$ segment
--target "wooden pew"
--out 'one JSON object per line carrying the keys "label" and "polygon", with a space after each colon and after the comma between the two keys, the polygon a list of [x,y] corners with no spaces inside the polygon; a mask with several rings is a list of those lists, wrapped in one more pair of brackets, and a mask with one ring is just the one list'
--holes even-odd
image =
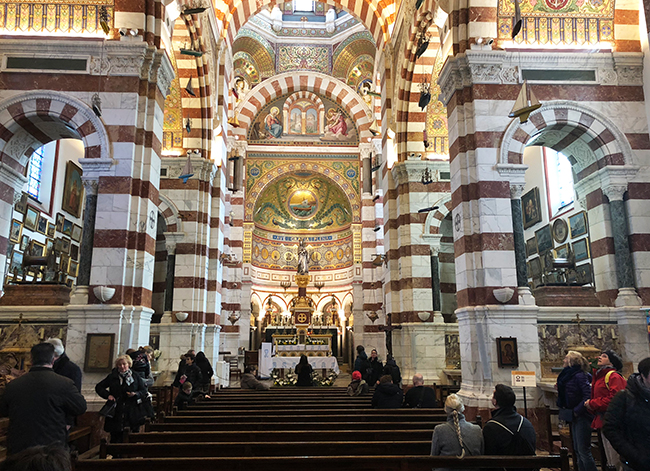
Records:
{"label": "wooden pew", "polygon": [[[257,415],[253,414],[239,415],[235,414],[229,415],[213,415],[209,416],[201,415],[185,415],[163,416],[159,418],[159,423],[232,423],[236,422],[241,423],[257,423],[305,421],[326,422],[340,421],[342,419],[369,423],[379,421],[401,421],[407,419],[410,421],[441,422],[447,419],[446,415],[442,414],[405,414],[401,415],[388,413],[382,413],[355,414],[351,412],[350,414],[321,413],[292,414],[288,413],[282,414],[271,414]],[[374,412],[370,410],[367,412]]]}
{"label": "wooden pew", "polygon": [[[338,430],[312,431],[295,430],[269,431],[248,430],[244,431],[205,431],[200,433],[192,432],[143,432],[127,434],[125,438],[125,443],[167,443],[182,442],[186,443],[197,442],[250,442],[273,441],[295,442],[302,441],[354,441],[359,439],[361,432],[354,430]],[[432,430],[421,429],[417,430],[369,429],[363,432],[363,439],[369,442],[379,440],[404,441],[412,441],[431,440]]]}
{"label": "wooden pew", "polygon": [[289,430],[343,430],[347,429],[364,431],[371,427],[378,429],[387,429],[426,430],[432,431],[437,423],[425,421],[417,422],[410,421],[390,422],[386,421],[380,422],[371,422],[345,421],[342,417],[339,422],[275,422],[225,423],[189,423],[185,422],[145,424],[145,432],[172,432],[185,431],[189,432],[206,431],[237,431],[258,430],[262,431]]}
{"label": "wooden pew", "polygon": [[308,469],[312,471],[330,471],[334,468],[338,471],[429,471],[433,468],[469,469],[538,468],[552,468],[569,471],[569,462],[566,450],[562,449],[560,455],[536,456],[482,456],[466,457],[461,460],[456,457],[406,456],[387,455],[381,456],[329,456],[251,457],[199,457],[110,459],[90,460],[79,460],[72,464],[75,471],[141,471],[145,470],[166,471],[177,471],[181,469],[190,469],[194,471],[213,471],[218,468],[230,471],[285,471],[289,469]]}
{"label": "wooden pew", "polygon": [[[191,443],[183,442],[106,444],[105,439],[100,447],[100,458],[105,458],[109,455],[122,458],[141,457],[145,458],[190,456],[195,457],[287,456],[323,455],[334,456],[355,456],[388,454],[393,455],[429,455],[431,448],[431,440],[407,441],[381,440],[373,441],[364,441],[300,441],[288,443],[284,441],[261,441],[241,442],[237,441],[219,442],[207,442]],[[357,434],[357,438],[361,438],[361,434]]]}
{"label": "wooden pew", "polygon": [[241,410],[222,410],[216,411],[212,414],[208,414],[209,411],[193,410],[182,410],[177,412],[176,416],[193,417],[239,417],[256,416],[263,412],[266,415],[296,416],[327,415],[373,416],[385,414],[389,411],[391,415],[402,416],[419,416],[428,415],[447,416],[442,411],[434,409],[387,409],[331,408],[315,406],[311,408],[300,409],[286,408],[279,409],[271,408],[267,409]]}

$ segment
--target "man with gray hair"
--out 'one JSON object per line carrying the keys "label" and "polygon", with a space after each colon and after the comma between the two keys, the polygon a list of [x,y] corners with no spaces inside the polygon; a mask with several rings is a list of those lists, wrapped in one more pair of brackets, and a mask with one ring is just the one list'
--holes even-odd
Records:
{"label": "man with gray hair", "polygon": [[65,353],[65,349],[61,340],[57,338],[51,338],[45,341],[45,343],[53,344],[55,353],[55,361],[53,367],[54,372],[70,379],[73,381],[78,391],[81,392],[82,382],[82,373],[80,367],[73,363]]}
{"label": "man with gray hair", "polygon": [[404,407],[411,408],[436,408],[437,404],[435,392],[432,388],[424,386],[424,379],[422,374],[416,373],[413,378],[413,387],[408,390],[405,396],[404,403]]}

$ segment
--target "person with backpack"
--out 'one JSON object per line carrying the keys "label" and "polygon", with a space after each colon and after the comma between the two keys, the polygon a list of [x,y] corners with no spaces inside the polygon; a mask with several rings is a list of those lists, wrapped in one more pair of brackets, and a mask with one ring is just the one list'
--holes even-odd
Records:
{"label": "person with backpack", "polygon": [[[455,394],[451,394],[446,398],[444,409],[447,415],[447,423],[436,425],[432,437],[431,456],[456,456],[461,459],[465,456],[475,456],[483,454],[484,448],[484,440],[479,426],[466,421],[463,413],[465,409],[460,397]],[[441,471],[441,468],[434,468],[434,471]]]}
{"label": "person with backpack", "polygon": [[353,371],[352,376],[352,380],[347,387],[347,396],[356,396],[368,394],[369,390],[368,384],[362,379],[362,374],[358,371]]}
{"label": "person with backpack", "polygon": [[437,402],[435,392],[432,388],[424,386],[424,379],[422,374],[416,373],[413,377],[413,387],[409,389],[405,395],[403,407],[410,408],[437,408]]}
{"label": "person with backpack", "polygon": [[[492,419],[487,422],[482,430],[485,444],[485,455],[512,455],[516,456],[535,455],[536,445],[536,436],[534,428],[529,420],[520,415],[515,407],[516,395],[511,387],[501,384],[497,384],[493,393],[492,402],[496,409],[492,413]],[[512,469],[512,471],[529,471],[524,468]]]}
{"label": "person with backpack", "polygon": [[392,378],[393,383],[397,385],[401,388],[402,383],[402,379],[400,370],[395,360],[391,355],[387,355],[387,360],[385,365],[383,375],[390,374]]}
{"label": "person with backpack", "polygon": [[372,368],[367,356],[365,349],[361,344],[356,347],[357,353],[357,357],[355,361],[353,371],[358,371],[362,374],[362,379],[368,383],[372,374]]}
{"label": "person with backpack", "polygon": [[620,455],[625,471],[641,471],[650,469],[650,357],[642,360],[638,365],[638,372],[629,377],[625,391],[617,393],[610,403],[604,419],[603,433]]}
{"label": "person with backpack", "polygon": [[[591,398],[584,402],[585,407],[595,415],[591,425],[592,428],[600,432],[604,424],[604,416],[611,401],[618,391],[626,390],[626,380],[618,371],[622,370],[623,366],[622,360],[616,353],[611,350],[606,350],[598,357],[597,370],[595,370],[592,385]],[[618,454],[606,437],[602,436],[603,446],[608,464],[614,466],[618,471],[622,471],[623,468]]]}

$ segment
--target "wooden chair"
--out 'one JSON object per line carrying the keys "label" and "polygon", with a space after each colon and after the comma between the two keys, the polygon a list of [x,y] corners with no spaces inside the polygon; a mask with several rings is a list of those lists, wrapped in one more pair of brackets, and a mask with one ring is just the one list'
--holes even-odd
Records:
{"label": "wooden chair", "polygon": [[237,356],[233,356],[228,358],[229,365],[230,377],[231,379],[236,378],[242,379],[241,378],[242,373],[239,367],[238,358]]}

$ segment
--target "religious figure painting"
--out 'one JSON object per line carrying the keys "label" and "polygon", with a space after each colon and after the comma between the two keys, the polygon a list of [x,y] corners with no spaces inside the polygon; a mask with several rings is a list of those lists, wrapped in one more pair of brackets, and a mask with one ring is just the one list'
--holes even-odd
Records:
{"label": "religious figure painting", "polygon": [[71,161],[67,161],[65,180],[63,194],[62,209],[75,217],[79,218],[81,215],[81,207],[83,192],[83,186],[81,177],[83,173],[81,168]]}
{"label": "religious figure painting", "polygon": [[517,339],[512,337],[507,338],[496,338],[497,346],[497,351],[498,365],[500,368],[509,367],[517,367],[519,364],[518,360]]}
{"label": "religious figure painting", "polygon": [[323,145],[324,141],[328,145],[353,146],[358,144],[358,132],[355,124],[346,111],[336,103],[329,99],[312,93],[305,97],[303,92],[299,92],[275,99],[263,108],[252,121],[248,135],[249,142],[288,146]]}
{"label": "religious figure painting", "polygon": [[539,188],[535,187],[521,197],[523,215],[524,230],[540,222],[541,220],[541,208],[540,203]]}

